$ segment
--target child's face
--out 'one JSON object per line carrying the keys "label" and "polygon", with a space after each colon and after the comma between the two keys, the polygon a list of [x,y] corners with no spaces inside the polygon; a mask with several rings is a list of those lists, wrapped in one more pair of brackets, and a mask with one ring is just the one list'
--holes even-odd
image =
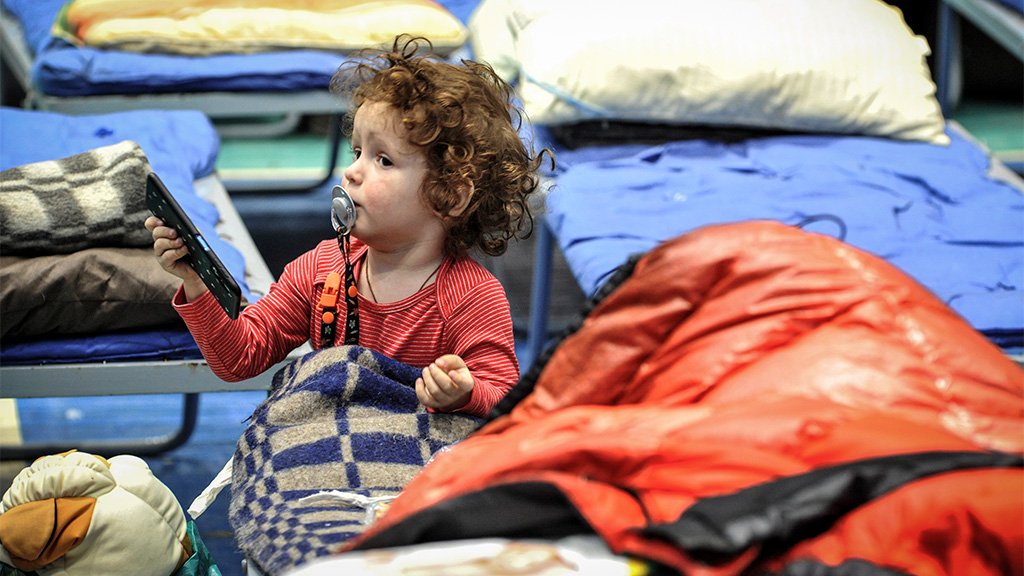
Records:
{"label": "child's face", "polygon": [[355,114],[352,136],[354,160],[343,172],[343,184],[355,203],[357,216],[353,234],[372,247],[385,250],[398,249],[404,244],[432,239],[444,233],[440,218],[426,206],[420,192],[427,170],[425,152],[407,141],[398,111],[385,103],[366,101]]}

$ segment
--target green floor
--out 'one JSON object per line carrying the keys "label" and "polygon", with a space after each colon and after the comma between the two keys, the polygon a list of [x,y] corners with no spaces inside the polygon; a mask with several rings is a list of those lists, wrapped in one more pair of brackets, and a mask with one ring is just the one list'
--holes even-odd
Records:
{"label": "green floor", "polygon": [[314,168],[320,166],[327,149],[325,138],[321,136],[303,133],[297,133],[274,139],[223,139],[218,164],[218,168],[249,169]]}
{"label": "green floor", "polygon": [[953,115],[953,119],[962,125],[1000,159],[1010,162],[1024,162],[1024,104],[980,102],[965,102],[959,106]]}
{"label": "green floor", "polygon": [[[298,179],[314,178],[326,169],[329,150],[329,143],[326,135],[298,131],[288,135],[271,138],[223,138],[217,164],[218,171],[225,180],[259,179],[260,177]],[[350,152],[343,143],[337,166],[343,167],[350,163]]]}

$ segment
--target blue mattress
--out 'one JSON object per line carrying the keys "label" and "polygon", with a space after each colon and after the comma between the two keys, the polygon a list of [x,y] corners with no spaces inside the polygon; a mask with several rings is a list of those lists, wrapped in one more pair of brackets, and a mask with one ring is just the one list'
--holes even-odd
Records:
{"label": "blue mattress", "polygon": [[795,225],[820,214],[829,217],[812,225],[811,230],[836,235],[844,230],[846,242],[887,259],[920,282],[995,342],[1007,348],[1024,346],[1024,196],[1022,190],[988,176],[989,159],[984,150],[949,129],[950,147],[864,137],[796,135],[755,137],[732,143],[703,140],[676,141],[660,145],[596,145],[570,149],[555,146],[559,170],[547,201],[550,224],[571,269],[582,288],[591,295],[631,254],[646,252],[664,240],[705,225],[753,219],[772,219]]}
{"label": "blue mattress", "polygon": [[[332,76],[347,57],[342,53],[311,50],[295,50],[249,54],[227,54],[196,57],[165,54],[141,53],[78,47],[51,35],[51,27],[65,0],[3,0],[3,7],[20,22],[33,59],[31,78],[33,86],[43,94],[62,97],[121,94],[144,94],[165,93],[327,90]],[[465,23],[478,0],[449,0],[441,3]]]}
{"label": "blue mattress", "polygon": [[[238,283],[245,298],[251,302],[258,298],[250,290],[244,276],[245,264],[243,254],[216,234],[219,213],[215,206],[196,194],[192,181],[213,173],[219,148],[219,139],[211,122],[201,113],[193,111],[164,111],[148,110],[89,116],[68,116],[52,113],[5,108],[0,108],[0,170],[34,162],[57,159],[125,140],[136,141],[145,152],[151,165],[189,214]],[[50,339],[4,344],[1,358],[5,364],[64,362],[105,361],[120,359],[199,358],[198,348],[184,329],[146,330],[135,332],[56,340]]]}
{"label": "blue mattress", "polygon": [[2,349],[2,364],[11,366],[26,365],[94,363],[132,361],[201,359],[202,355],[190,333],[183,329],[151,329],[92,335],[88,336],[29,340],[4,345]]}

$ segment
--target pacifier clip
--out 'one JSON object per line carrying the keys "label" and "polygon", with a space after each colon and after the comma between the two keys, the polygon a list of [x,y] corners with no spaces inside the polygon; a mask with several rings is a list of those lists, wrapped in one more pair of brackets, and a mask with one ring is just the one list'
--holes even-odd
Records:
{"label": "pacifier clip", "polygon": [[350,255],[350,243],[348,235],[339,235],[339,246],[345,258],[344,291],[341,292],[342,279],[340,274],[333,272],[329,273],[326,279],[319,303],[322,310],[321,317],[321,347],[326,348],[334,345],[338,312],[338,306],[339,295],[344,294],[346,308],[343,343],[347,345],[357,345],[359,340],[358,291]]}

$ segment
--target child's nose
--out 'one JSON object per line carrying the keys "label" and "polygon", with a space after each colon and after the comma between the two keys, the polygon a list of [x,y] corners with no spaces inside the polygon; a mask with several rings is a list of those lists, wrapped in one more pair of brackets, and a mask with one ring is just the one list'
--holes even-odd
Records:
{"label": "child's nose", "polygon": [[358,174],[359,172],[357,167],[358,159],[356,159],[344,169],[342,175],[343,181],[349,183],[354,182],[358,182]]}

